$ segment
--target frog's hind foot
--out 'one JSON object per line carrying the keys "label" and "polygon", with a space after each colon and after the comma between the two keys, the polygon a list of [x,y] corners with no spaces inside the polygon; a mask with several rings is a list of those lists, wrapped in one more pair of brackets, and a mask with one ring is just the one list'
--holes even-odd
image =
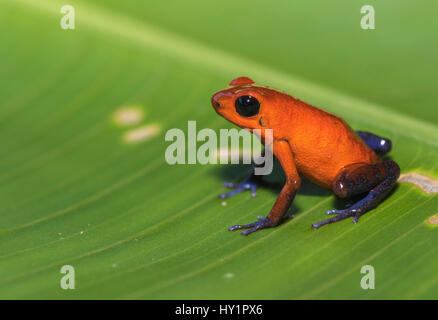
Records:
{"label": "frog's hind foot", "polygon": [[400,174],[400,169],[397,163],[391,160],[387,160],[379,163],[370,165],[358,164],[353,164],[344,168],[339,174],[333,185],[333,190],[338,197],[345,198],[361,194],[368,191],[368,194],[362,199],[348,208],[341,210],[328,210],[326,214],[336,214],[335,217],[322,221],[312,225],[313,229],[351,217],[353,217],[353,223],[357,223],[360,217],[367,212],[376,207],[385,197],[394,186]]}
{"label": "frog's hind foot", "polygon": [[372,133],[361,131],[356,131],[356,132],[365,143],[374,151],[378,154],[380,155],[384,155],[388,153],[392,148],[392,143],[390,139],[384,138],[379,136]]}
{"label": "frog's hind foot", "polygon": [[256,196],[256,191],[259,186],[260,182],[259,179],[253,177],[256,177],[254,176],[250,178],[249,178],[241,183],[237,183],[227,182],[224,183],[224,187],[228,188],[233,189],[232,191],[218,195],[220,199],[224,199],[233,196],[237,194],[248,190],[251,191],[251,196],[254,197]]}
{"label": "frog's hind foot", "polygon": [[[345,209],[347,210],[331,210],[327,211],[327,214],[337,214],[335,217],[325,220],[319,222],[314,224],[312,224],[312,229],[316,229],[327,224],[329,224],[346,219],[354,215],[354,213]],[[359,218],[359,217],[354,216],[356,217],[353,220],[353,222]]]}
{"label": "frog's hind foot", "polygon": [[313,223],[311,228],[316,229],[324,225],[332,223],[343,220],[350,217],[354,217],[352,222],[356,224],[361,214],[365,213],[366,212],[361,213],[360,210],[353,209],[349,208],[341,210],[330,210],[326,211],[327,216],[328,215],[332,215],[336,214],[336,216],[330,219],[324,220],[314,224]]}

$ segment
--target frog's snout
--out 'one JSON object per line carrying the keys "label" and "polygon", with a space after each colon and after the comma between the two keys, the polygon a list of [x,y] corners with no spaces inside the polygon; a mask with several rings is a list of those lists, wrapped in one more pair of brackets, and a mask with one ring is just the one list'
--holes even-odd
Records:
{"label": "frog's snout", "polygon": [[220,101],[223,94],[221,92],[217,92],[219,93],[214,94],[211,99],[212,106],[216,109],[215,110],[219,109],[222,106]]}

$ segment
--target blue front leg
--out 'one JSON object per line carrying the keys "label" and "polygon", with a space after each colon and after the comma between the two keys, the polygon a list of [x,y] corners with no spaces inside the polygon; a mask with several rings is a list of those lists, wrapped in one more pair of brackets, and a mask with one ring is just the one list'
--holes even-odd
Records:
{"label": "blue front leg", "polygon": [[244,191],[249,190],[251,191],[251,196],[254,197],[256,196],[256,191],[259,185],[260,181],[260,180],[259,176],[255,176],[254,174],[251,174],[248,178],[241,183],[237,183],[227,182],[224,183],[224,187],[234,189],[232,191],[225,193],[219,195],[219,198],[224,199],[235,195]]}
{"label": "blue front leg", "polygon": [[[251,196],[254,197],[256,196],[256,191],[258,187],[262,181],[262,176],[255,175],[255,168],[264,166],[264,162],[260,164],[254,164],[251,174],[242,182],[240,183],[225,182],[224,187],[233,189],[232,191],[218,195],[220,199],[224,199],[230,197],[247,190],[251,191]],[[263,148],[261,155],[263,158],[265,155],[265,151]]]}

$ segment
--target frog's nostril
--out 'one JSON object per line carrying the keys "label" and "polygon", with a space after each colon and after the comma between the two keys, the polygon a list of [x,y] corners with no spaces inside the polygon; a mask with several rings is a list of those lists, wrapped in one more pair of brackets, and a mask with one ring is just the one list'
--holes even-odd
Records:
{"label": "frog's nostril", "polygon": [[214,108],[219,108],[221,106],[218,100],[218,97],[214,96],[213,96],[211,100],[212,104]]}
{"label": "frog's nostril", "polygon": [[224,96],[222,92],[217,92],[219,93],[214,94],[211,99],[212,106],[216,109],[222,108],[223,106],[223,98]]}

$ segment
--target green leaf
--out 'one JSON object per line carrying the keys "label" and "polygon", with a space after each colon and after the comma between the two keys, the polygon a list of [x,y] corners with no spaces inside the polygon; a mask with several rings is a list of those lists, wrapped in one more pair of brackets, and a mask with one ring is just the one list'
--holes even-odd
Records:
{"label": "green leaf", "polygon": [[[437,228],[429,228],[425,220],[437,213],[438,198],[409,183],[401,183],[379,207],[363,216],[356,226],[347,220],[313,231],[309,225],[325,218],[324,212],[337,204],[334,195],[305,181],[290,211],[297,217],[274,229],[263,230],[245,238],[226,230],[229,225],[250,222],[269,211],[277,196],[276,190],[260,189],[255,199],[244,193],[227,200],[225,206],[217,197],[225,180],[238,180],[249,172],[245,166],[168,165],[163,158],[168,144],[163,134],[172,127],[187,130],[187,120],[196,120],[198,128],[232,128],[231,124],[216,115],[209,102],[212,93],[225,87],[232,78],[245,75],[269,86],[276,87],[343,117],[354,127],[392,138],[394,147],[390,157],[399,163],[403,173],[416,172],[437,180],[438,145],[436,72],[436,19],[422,13],[432,12],[426,0],[417,2],[413,19],[410,6],[394,1],[368,1],[376,7],[376,31],[360,30],[360,5],[344,0],[334,3],[300,4],[242,1],[186,1],[139,3],[132,1],[75,1],[76,30],[62,30],[59,25],[63,1],[7,0],[0,3],[0,28],[4,31],[0,51],[0,143],[1,147],[0,178],[0,298],[46,298],[247,299],[350,298],[355,299],[436,298],[438,291]],[[373,265],[376,273],[376,289],[364,290],[360,287],[362,265]],[[76,290],[63,290],[60,286],[62,265],[75,267]],[[120,110],[132,110],[120,120]],[[278,172],[272,179],[281,181]]]}

